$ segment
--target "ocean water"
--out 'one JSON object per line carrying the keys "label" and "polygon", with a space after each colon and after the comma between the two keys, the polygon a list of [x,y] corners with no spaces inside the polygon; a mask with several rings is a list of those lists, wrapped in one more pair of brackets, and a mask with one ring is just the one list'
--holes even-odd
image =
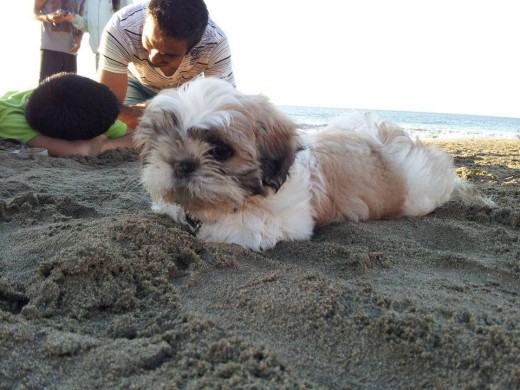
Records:
{"label": "ocean water", "polygon": [[480,139],[484,138],[509,139],[520,139],[520,118],[512,118],[468,115],[433,113],[394,111],[368,110],[356,110],[336,108],[306,107],[298,106],[281,106],[280,108],[286,113],[303,129],[307,129],[324,127],[332,118],[350,113],[354,111],[363,112],[371,112],[377,114],[380,118],[389,120],[403,127],[413,137],[418,137],[425,140],[430,139]]}

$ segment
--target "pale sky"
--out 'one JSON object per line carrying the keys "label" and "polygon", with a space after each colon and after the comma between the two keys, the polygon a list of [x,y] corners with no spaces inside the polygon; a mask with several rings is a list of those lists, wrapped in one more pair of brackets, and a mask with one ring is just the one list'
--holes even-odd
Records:
{"label": "pale sky", "polygon": [[[276,104],[350,108],[457,113],[520,117],[520,29],[517,0],[392,0],[322,0],[316,3],[297,0],[206,0],[212,18],[226,33],[230,42],[237,87],[245,93],[264,93]],[[2,51],[0,92],[35,87],[38,78],[39,66],[39,23],[31,18],[33,0],[19,0],[8,3],[0,29]],[[80,74],[95,77],[93,56],[85,38],[78,59]]]}

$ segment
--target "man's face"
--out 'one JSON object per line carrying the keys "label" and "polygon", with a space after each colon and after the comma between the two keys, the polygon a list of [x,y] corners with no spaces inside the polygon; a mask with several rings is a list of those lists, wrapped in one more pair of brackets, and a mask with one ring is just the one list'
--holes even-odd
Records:
{"label": "man's face", "polygon": [[188,42],[185,40],[181,40],[166,36],[162,34],[156,22],[152,16],[147,15],[145,21],[143,29],[142,42],[143,46],[148,53],[148,61],[152,66],[160,68],[163,73],[167,76],[171,76],[176,72],[188,50]]}

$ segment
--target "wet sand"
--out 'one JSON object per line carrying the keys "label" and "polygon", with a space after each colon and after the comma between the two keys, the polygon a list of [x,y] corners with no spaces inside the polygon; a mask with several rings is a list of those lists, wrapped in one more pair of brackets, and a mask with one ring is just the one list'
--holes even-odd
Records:
{"label": "wet sand", "polygon": [[482,141],[436,142],[454,156],[458,171],[498,204],[494,209],[450,203],[424,218],[335,224],[319,229],[310,241],[282,242],[272,250],[257,254],[234,245],[205,243],[193,237],[184,227],[151,212],[148,198],[139,184],[139,164],[136,152],[113,151],[96,158],[50,158],[20,159],[3,144],[0,156],[0,389],[81,388],[169,389],[182,388],[310,389],[377,388],[520,388],[520,141]]}

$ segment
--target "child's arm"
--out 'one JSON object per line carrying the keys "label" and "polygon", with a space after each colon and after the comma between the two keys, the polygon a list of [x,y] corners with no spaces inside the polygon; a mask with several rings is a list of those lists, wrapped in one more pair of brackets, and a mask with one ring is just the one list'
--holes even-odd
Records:
{"label": "child's arm", "polygon": [[104,134],[89,140],[80,140],[70,141],[39,135],[27,142],[27,145],[31,147],[38,147],[47,149],[49,155],[57,157],[65,157],[73,155],[80,155],[94,157],[105,151],[118,148],[133,148],[131,133],[123,137],[114,139],[108,139]]}

